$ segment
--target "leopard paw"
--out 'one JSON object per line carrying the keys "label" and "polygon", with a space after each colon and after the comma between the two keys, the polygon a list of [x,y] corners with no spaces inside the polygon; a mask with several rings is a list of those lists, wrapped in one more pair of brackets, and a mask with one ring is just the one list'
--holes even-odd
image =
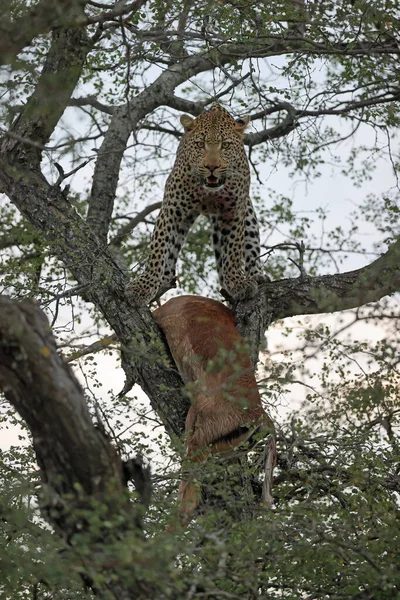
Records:
{"label": "leopard paw", "polygon": [[256,278],[243,278],[240,282],[236,281],[235,283],[225,284],[225,288],[220,292],[228,299],[235,302],[247,300],[255,296],[258,290],[258,283]]}
{"label": "leopard paw", "polygon": [[138,277],[130,280],[125,288],[125,295],[129,301],[133,306],[138,307],[145,306],[151,302],[154,297],[157,293],[157,289],[152,288],[148,285],[148,281],[144,280],[142,276]]}
{"label": "leopard paw", "polygon": [[257,273],[257,274],[250,276],[250,279],[254,280],[258,285],[262,285],[261,284],[270,282],[271,280],[269,276],[261,272]]}
{"label": "leopard paw", "polygon": [[163,294],[169,290],[176,287],[176,278],[165,280],[164,279],[156,285],[151,285],[148,275],[144,274],[138,277],[131,279],[125,288],[125,294],[131,304],[137,307],[144,306],[157,299]]}

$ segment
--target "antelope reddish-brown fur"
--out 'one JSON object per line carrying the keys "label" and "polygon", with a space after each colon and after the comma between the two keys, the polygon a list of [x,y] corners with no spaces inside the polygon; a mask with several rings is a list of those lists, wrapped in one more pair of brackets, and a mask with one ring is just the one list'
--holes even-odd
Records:
{"label": "antelope reddish-brown fur", "polygon": [[[271,505],[273,501],[271,493],[273,469],[275,464],[275,446],[274,427],[270,418],[263,409],[249,355],[235,325],[235,320],[231,311],[219,302],[199,296],[180,296],[170,300],[153,312],[153,316],[164,333],[173,358],[185,383],[193,383],[192,403],[187,416],[185,425],[187,458],[193,462],[204,462],[210,454],[229,451],[261,431],[270,434],[266,447],[267,451],[262,498],[264,503]],[[190,480],[181,480],[179,491],[179,512],[182,525],[189,522],[199,504],[197,488]]]}

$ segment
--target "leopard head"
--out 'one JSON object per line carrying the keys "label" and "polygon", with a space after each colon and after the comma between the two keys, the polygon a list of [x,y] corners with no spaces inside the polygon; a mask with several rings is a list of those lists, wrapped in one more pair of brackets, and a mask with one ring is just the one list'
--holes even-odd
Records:
{"label": "leopard head", "polygon": [[227,111],[217,104],[213,104],[209,110],[195,119],[187,115],[183,115],[180,119],[185,131],[182,149],[182,157],[199,180],[204,189],[210,192],[218,192],[223,188],[226,180],[233,175],[237,176],[243,169],[244,175],[248,175],[248,165],[243,142],[243,134],[250,120],[248,116],[236,121]]}

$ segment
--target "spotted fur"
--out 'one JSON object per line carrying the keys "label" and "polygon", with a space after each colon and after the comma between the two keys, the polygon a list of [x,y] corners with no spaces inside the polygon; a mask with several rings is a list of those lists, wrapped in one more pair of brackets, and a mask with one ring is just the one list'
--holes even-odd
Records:
{"label": "spotted fur", "polygon": [[136,305],[146,304],[174,285],[177,258],[190,228],[199,214],[208,214],[212,227],[212,234],[220,285],[233,299],[241,299],[253,296],[263,278],[259,257],[260,251],[259,232],[257,220],[249,195],[250,177],[249,166],[243,143],[243,134],[250,118],[237,121],[224,109],[217,104],[213,104],[210,110],[194,119],[187,115],[180,117],[185,133],[178,147],[175,164],[167,180],[162,208],[157,220],[151,242],[149,259],[143,274],[131,281],[127,288],[128,297]]}

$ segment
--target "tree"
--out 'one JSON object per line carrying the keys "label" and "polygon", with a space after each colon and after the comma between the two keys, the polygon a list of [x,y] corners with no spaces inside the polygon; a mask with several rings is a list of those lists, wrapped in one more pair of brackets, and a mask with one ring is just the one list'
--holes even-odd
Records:
{"label": "tree", "polygon": [[[78,0],[17,3],[8,0],[1,9],[2,135],[0,146],[0,190],[7,200],[1,205],[2,293],[0,316],[0,384],[6,399],[3,421],[28,426],[35,455],[16,447],[2,454],[1,520],[4,526],[1,551],[6,568],[1,585],[6,598],[80,598],[92,593],[102,598],[260,598],[379,599],[400,597],[398,505],[399,481],[398,410],[398,316],[394,300],[382,298],[399,291],[398,170],[397,128],[399,123],[399,9],[391,0],[307,3],[297,0],[262,2],[103,2]],[[121,438],[124,412],[135,410],[131,389],[136,382],[148,396],[155,417],[136,409],[140,421],[162,423],[174,447],[164,450],[164,461],[175,459],[189,402],[161,335],[148,309],[135,310],[123,294],[133,266],[144,259],[152,224],[162,196],[162,184],[180,135],[178,113],[197,115],[217,100],[236,115],[249,113],[256,128],[244,137],[253,171],[253,197],[263,229],[263,248],[271,281],[262,285],[256,297],[233,308],[255,364],[270,325],[286,318],[355,309],[342,328],[375,321],[386,335],[373,344],[338,336],[324,321],[303,331],[298,354],[288,354],[282,362],[270,361],[261,376],[270,403],[298,381],[309,389],[304,409],[285,421],[279,431],[279,470],[275,479],[276,510],[264,511],[258,506],[257,455],[237,466],[221,461],[206,465],[200,477],[217,496],[207,498],[203,514],[186,534],[161,534],[174,512],[178,467],[157,471],[153,457],[152,500],[147,462],[141,455],[152,450],[145,437]],[[338,224],[320,241],[312,227],[315,220],[295,210],[289,197],[272,192],[267,204],[262,164],[273,164],[286,177],[318,178],[329,161],[357,184],[370,177],[377,160],[387,157],[395,182],[358,206],[349,230]],[[59,355],[39,306],[51,316],[59,350],[74,343],[73,335],[57,329],[59,313],[69,309],[77,332],[82,318],[91,334],[107,330],[107,337],[69,355],[69,361],[117,344],[126,380],[122,396],[101,402],[87,397]],[[188,292],[218,296],[205,221],[194,228],[182,255],[179,284]],[[376,247],[366,253],[357,236],[362,218],[376,227]],[[341,265],[352,252],[362,255],[360,268],[345,272]],[[254,483],[244,499],[231,483],[247,477]],[[40,507],[52,530],[38,515],[34,497],[38,488]],[[343,164],[343,141],[354,143]],[[320,207],[314,217],[324,223],[327,216]],[[319,350],[318,366],[308,365]]]}

